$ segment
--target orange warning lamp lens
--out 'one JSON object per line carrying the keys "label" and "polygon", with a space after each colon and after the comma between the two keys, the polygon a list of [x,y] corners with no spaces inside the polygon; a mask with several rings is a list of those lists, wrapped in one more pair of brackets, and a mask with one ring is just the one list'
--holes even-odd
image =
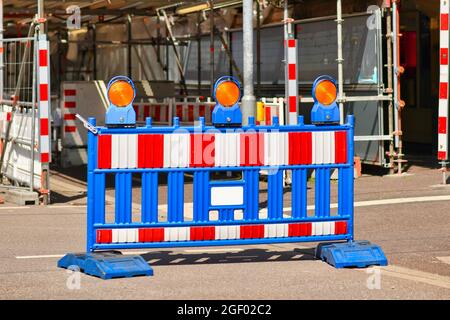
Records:
{"label": "orange warning lamp lens", "polygon": [[134,90],[131,84],[125,81],[121,80],[112,84],[109,89],[108,94],[108,98],[110,102],[114,105],[118,107],[125,107],[132,103],[134,96]]}
{"label": "orange warning lamp lens", "polygon": [[220,83],[216,89],[215,95],[217,100],[219,104],[225,107],[230,107],[234,105],[238,102],[240,95],[240,90],[237,84],[231,81],[227,81]]}
{"label": "orange warning lamp lens", "polygon": [[332,81],[326,80],[325,80],[321,82],[316,86],[315,94],[317,101],[321,104],[326,106],[330,105],[336,100],[337,96],[337,89],[335,85]]}

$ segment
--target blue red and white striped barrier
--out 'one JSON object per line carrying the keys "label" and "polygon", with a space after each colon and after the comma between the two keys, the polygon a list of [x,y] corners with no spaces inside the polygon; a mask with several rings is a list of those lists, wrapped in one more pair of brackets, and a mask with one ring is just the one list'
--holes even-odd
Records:
{"label": "blue red and white striped barrier", "polygon": [[[171,127],[153,127],[149,117],[143,127],[97,127],[95,118],[90,118],[86,128],[96,128],[88,132],[88,201],[87,224],[87,255],[68,255],[59,261],[59,266],[85,265],[85,259],[97,261],[92,254],[100,250],[199,246],[211,246],[306,242],[343,241],[345,247],[321,247],[321,258],[338,267],[352,266],[383,265],[387,263],[381,249],[373,245],[363,245],[353,241],[354,227],[353,191],[354,185],[353,143],[354,139],[354,117],[349,115],[346,124],[306,125],[300,115],[295,125],[279,125],[277,116],[271,120],[272,125],[256,126],[254,117],[249,118],[249,125],[237,127],[207,126],[203,117],[196,126],[181,126],[176,116]],[[105,188],[107,176],[115,176],[115,212],[113,222],[106,218]],[[132,177],[141,177],[141,211],[137,218],[132,212]],[[292,174],[291,207],[289,215],[285,214],[283,196],[283,176],[288,169]],[[167,216],[161,219],[158,191],[160,175],[167,175]],[[338,170],[338,212],[330,211],[330,181],[332,170]],[[268,171],[266,215],[261,213],[259,179],[261,170]],[[185,210],[185,173],[192,177],[193,193],[193,210]],[[314,196],[315,212],[308,212],[308,172],[315,170]],[[217,172],[239,172],[241,179],[218,180],[212,176]],[[217,212],[217,218],[211,219],[211,212]],[[90,272],[97,275],[100,268]]]}

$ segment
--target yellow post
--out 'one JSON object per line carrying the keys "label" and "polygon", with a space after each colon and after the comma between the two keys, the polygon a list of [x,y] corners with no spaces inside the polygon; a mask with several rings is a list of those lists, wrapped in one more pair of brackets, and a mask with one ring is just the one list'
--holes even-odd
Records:
{"label": "yellow post", "polygon": [[257,101],[257,112],[256,121],[265,121],[264,116],[265,115],[264,108],[264,103],[259,101],[258,103]]}

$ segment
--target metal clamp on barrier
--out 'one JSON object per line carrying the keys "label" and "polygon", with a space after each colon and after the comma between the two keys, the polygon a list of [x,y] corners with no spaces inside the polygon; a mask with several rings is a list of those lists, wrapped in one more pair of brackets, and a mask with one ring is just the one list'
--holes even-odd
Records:
{"label": "metal clamp on barrier", "polygon": [[[314,110],[319,110],[312,118],[321,125],[305,125],[302,117],[298,117],[298,124],[281,126],[275,116],[271,121],[272,125],[256,126],[254,118],[249,118],[249,126],[241,126],[242,114],[235,107],[240,97],[239,83],[227,76],[215,84],[217,107],[213,114],[213,126],[206,126],[202,117],[198,126],[180,127],[178,118],[174,118],[174,127],[152,127],[150,117],[144,127],[135,127],[131,121],[121,121],[129,116],[127,108],[116,108],[106,127],[96,127],[98,135],[90,130],[88,141],[88,183],[87,254],[68,254],[58,262],[58,266],[67,268],[75,264],[87,273],[106,278],[126,275],[153,274],[152,268],[139,256],[132,257],[124,267],[124,256],[99,256],[98,250],[263,244],[298,242],[322,242],[317,251],[317,256],[337,267],[365,267],[369,265],[386,265],[387,261],[381,249],[367,242],[353,242],[354,226],[354,160],[354,116],[348,116],[346,125],[338,125],[335,110],[336,91],[335,82],[323,77],[316,82]],[[115,176],[115,218],[106,220],[105,203],[105,187],[108,174]],[[132,216],[132,176],[141,176],[141,189],[142,207],[138,220]],[[283,173],[288,170],[292,172],[291,214],[285,214],[283,198]],[[267,210],[259,210],[259,179],[261,169],[268,172]],[[158,189],[160,175],[167,175],[167,216],[161,217]],[[330,208],[330,179],[332,170],[338,170],[338,208],[334,213]],[[307,211],[308,174],[315,170],[315,212]],[[185,211],[185,174],[193,175],[193,211]],[[212,179],[219,172],[233,171],[238,178],[231,180]],[[127,105],[131,105],[133,94],[127,91],[121,96]],[[90,126],[96,126],[95,118],[89,118]]]}

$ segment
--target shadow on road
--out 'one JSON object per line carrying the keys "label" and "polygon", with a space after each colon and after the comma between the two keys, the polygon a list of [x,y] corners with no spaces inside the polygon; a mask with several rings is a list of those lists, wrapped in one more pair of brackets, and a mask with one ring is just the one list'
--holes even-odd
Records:
{"label": "shadow on road", "polygon": [[189,253],[175,253],[172,251],[165,251],[151,252],[141,255],[143,258],[153,266],[184,265],[218,264],[229,263],[275,262],[316,260],[314,253],[315,249],[296,249],[293,251],[275,251],[264,249],[257,249],[253,248],[237,252],[227,252],[213,253],[209,252],[205,253],[197,253],[193,254]]}

